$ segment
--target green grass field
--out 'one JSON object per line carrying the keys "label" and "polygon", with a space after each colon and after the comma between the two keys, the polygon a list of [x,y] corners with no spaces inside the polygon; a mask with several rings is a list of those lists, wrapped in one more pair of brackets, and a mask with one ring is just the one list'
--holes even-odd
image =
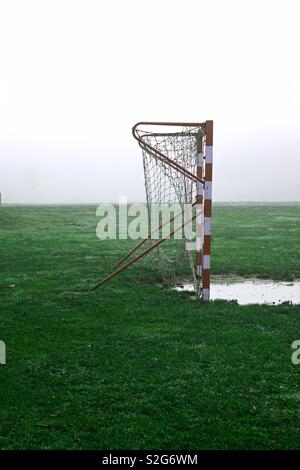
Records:
{"label": "green grass field", "polygon": [[[0,210],[0,339],[5,341],[7,348],[7,364],[0,366],[0,449],[291,449],[300,448],[300,367],[291,363],[291,343],[300,337],[300,306],[243,306],[223,301],[201,304],[188,292],[179,293],[157,286],[160,280],[153,269],[136,265],[93,293],[75,291],[90,286],[110,272],[111,265],[134,243],[129,241],[98,241],[95,232],[97,220],[94,206],[3,206]],[[217,275],[233,275],[289,280],[300,278],[300,205],[216,205],[213,216],[213,272]]]}

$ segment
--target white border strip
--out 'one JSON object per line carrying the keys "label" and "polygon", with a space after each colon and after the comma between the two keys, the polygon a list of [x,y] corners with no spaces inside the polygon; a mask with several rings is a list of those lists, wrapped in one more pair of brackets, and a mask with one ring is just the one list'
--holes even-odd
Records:
{"label": "white border strip", "polygon": [[211,235],[211,217],[205,217],[204,220],[204,235]]}
{"label": "white border strip", "polygon": [[203,255],[203,269],[210,269],[210,255]]}
{"label": "white border strip", "polygon": [[211,200],[212,198],[212,181],[206,181],[205,184],[205,197],[207,200]]}
{"label": "white border strip", "polygon": [[211,165],[213,158],[213,146],[206,146],[205,151],[205,159],[206,163],[210,163]]}
{"label": "white border strip", "polygon": [[208,301],[210,297],[210,289],[205,288],[203,289],[202,290],[202,299],[206,301]]}

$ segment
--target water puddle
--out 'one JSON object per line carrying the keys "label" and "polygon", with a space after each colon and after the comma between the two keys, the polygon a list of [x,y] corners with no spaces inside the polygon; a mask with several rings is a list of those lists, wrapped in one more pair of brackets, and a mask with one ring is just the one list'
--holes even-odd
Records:
{"label": "water puddle", "polygon": [[[258,280],[251,280],[251,281],[223,283],[212,282],[211,287],[211,300],[221,299],[230,301],[231,300],[236,300],[240,305],[253,304],[265,304],[276,305],[285,302],[296,304],[300,304],[300,282],[277,282]],[[194,289],[192,284],[185,284],[185,285],[173,287],[178,291],[193,291]]]}

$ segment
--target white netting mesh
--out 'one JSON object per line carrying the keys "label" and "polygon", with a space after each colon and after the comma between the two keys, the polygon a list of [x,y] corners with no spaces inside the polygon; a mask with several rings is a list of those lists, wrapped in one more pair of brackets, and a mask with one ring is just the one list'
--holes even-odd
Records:
{"label": "white netting mesh", "polygon": [[[199,127],[183,127],[172,132],[164,132],[160,129],[154,132],[138,130],[139,143],[142,149],[145,181],[145,186],[149,217],[149,225],[152,229],[153,235],[153,225],[151,219],[151,208],[154,204],[165,205],[179,205],[183,213],[185,204],[194,204],[196,197],[196,180],[192,179],[191,175],[196,175],[197,161],[197,154],[199,150],[199,143],[203,137],[203,128]],[[144,259],[147,264],[155,262],[155,268],[165,276],[169,276],[174,273],[177,266],[186,260],[186,239],[178,240],[171,238]],[[155,243],[150,234],[148,245]],[[190,263],[193,268],[193,262],[190,256]],[[172,230],[172,222],[169,229]]]}
{"label": "white netting mesh", "polygon": [[[181,204],[193,202],[195,198],[196,186],[195,182],[188,177],[179,172],[178,169],[170,167],[169,165],[157,157],[157,155],[149,150],[149,147],[143,147],[143,157],[146,195],[148,204],[170,204],[177,203]],[[186,135],[170,136],[163,136],[147,134],[143,136],[143,141],[161,152],[171,160],[179,164],[179,165],[195,175],[197,162],[196,156],[197,154],[197,142],[195,132]]]}

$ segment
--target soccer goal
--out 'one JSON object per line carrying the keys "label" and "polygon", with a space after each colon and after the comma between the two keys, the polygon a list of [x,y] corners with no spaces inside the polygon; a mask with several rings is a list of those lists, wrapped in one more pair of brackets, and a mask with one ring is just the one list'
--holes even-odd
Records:
{"label": "soccer goal", "polygon": [[[133,264],[140,260],[150,260],[151,264],[167,273],[175,269],[185,258],[189,259],[194,287],[197,294],[202,300],[209,300],[210,294],[211,236],[213,142],[213,121],[208,121],[201,123],[160,122],[140,122],[134,125],[132,130],[133,136],[137,141],[142,152],[146,195],[149,223],[149,233],[147,238],[141,240],[123,257],[114,266],[114,271],[93,288],[96,289]],[[161,212],[152,208],[167,208],[172,208],[172,213],[167,219],[156,215]]]}

